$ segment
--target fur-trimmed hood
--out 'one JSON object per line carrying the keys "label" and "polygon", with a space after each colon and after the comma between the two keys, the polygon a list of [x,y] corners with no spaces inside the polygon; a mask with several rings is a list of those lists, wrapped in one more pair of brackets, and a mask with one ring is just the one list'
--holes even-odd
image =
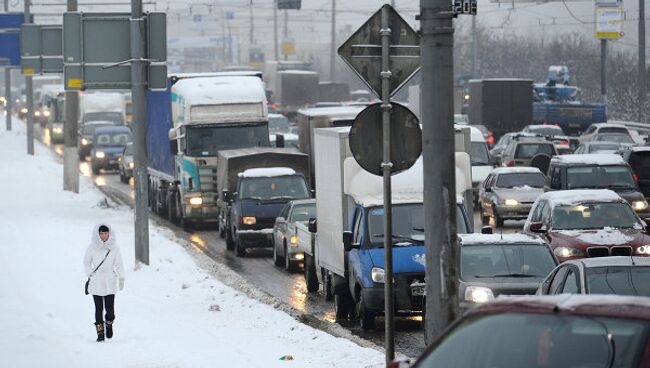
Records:
{"label": "fur-trimmed hood", "polygon": [[[109,224],[104,222],[101,222],[96,224],[93,228],[91,236],[91,244],[96,247],[103,248],[111,249],[115,246],[116,242],[116,235],[115,228]],[[102,241],[99,235],[99,229],[102,225],[107,227],[109,230],[109,239],[105,242]]]}

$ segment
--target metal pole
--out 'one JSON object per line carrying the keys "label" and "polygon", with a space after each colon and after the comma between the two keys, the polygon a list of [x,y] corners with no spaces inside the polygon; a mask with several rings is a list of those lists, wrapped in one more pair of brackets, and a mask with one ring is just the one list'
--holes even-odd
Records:
{"label": "metal pole", "polygon": [[458,250],[457,246],[455,171],[453,112],[453,25],[449,0],[420,0],[421,42],[421,64],[422,82],[420,106],[422,110],[423,132],[424,212],[425,227],[426,280],[426,334],[428,343],[456,318],[458,307]]}
{"label": "metal pole", "polygon": [[477,46],[476,23],[476,17],[472,15],[472,52],[472,62],[471,66],[472,68],[471,75],[473,79],[477,78],[477,65],[478,67],[477,58]]}
{"label": "metal pole", "polygon": [[[31,75],[25,76],[26,91],[27,119],[27,153],[30,155],[34,155],[34,112],[33,89],[33,81]],[[30,0],[24,0],[24,23],[31,23],[30,8]]]}
{"label": "metal pole", "polygon": [[[286,42],[288,38],[288,10],[286,9],[284,9],[284,23],[283,38],[283,42]],[[288,55],[283,52],[285,62],[287,59],[288,61]]]}
{"label": "metal pole", "polygon": [[12,108],[13,100],[11,92],[11,68],[6,66],[5,71],[5,96],[6,126],[6,130],[11,132],[12,126]]}
{"label": "metal pole", "polygon": [[[65,91],[64,146],[63,185],[65,191],[70,191],[75,193],[79,193],[79,167],[78,144],[78,129],[79,107],[79,94],[75,91]],[[67,0],[67,11],[77,11],[77,0]]]}
{"label": "metal pole", "polygon": [[390,100],[390,79],[391,75],[390,66],[390,49],[391,31],[389,21],[389,10],[388,6],[383,6],[381,13],[381,27],[380,32],[382,39],[382,67],[381,71],[382,85],[382,112],[383,134],[383,160],[382,164],[383,174],[384,222],[385,278],[385,292],[384,296],[385,302],[385,355],[387,367],[394,358],[394,306],[393,289],[392,214],[391,182],[392,166],[390,150],[391,149],[390,120],[391,105]]}
{"label": "metal pole", "polygon": [[249,38],[249,49],[254,43],[254,22],[253,5],[252,0],[250,0],[249,7],[249,17],[250,21]]}
{"label": "metal pole", "polygon": [[279,61],[278,39],[277,8],[277,0],[274,0],[273,9],[273,15],[274,37],[274,55],[275,61]]}
{"label": "metal pole", "polygon": [[602,102],[605,106],[605,110],[608,111],[607,105],[608,101],[607,100],[607,45],[607,39],[602,39],[601,42],[601,90]]}
{"label": "metal pole", "polygon": [[135,255],[136,261],[149,265],[149,239],[148,216],[148,180],[147,169],[148,163],[146,147],[146,128],[147,114],[145,96],[146,89],[144,51],[146,46],[144,24],[142,9],[142,0],[131,0],[130,36],[131,40],[131,56],[133,60],[131,64],[131,87],[133,106],[133,118],[132,127],[134,138],[134,149],[135,215]]}
{"label": "metal pole", "polygon": [[9,0],[4,0],[4,11],[8,13],[9,11]]}
{"label": "metal pole", "polygon": [[335,79],[335,65],[336,43],[336,0],[332,0],[332,7],[331,30],[331,38],[330,59],[330,63],[329,78],[332,83]]}
{"label": "metal pole", "polygon": [[638,77],[639,81],[639,123],[645,124],[647,120],[646,113],[646,81],[647,77],[646,68],[646,56],[645,49],[646,45],[645,34],[645,0],[639,0],[639,33],[638,37],[639,41],[639,49],[638,53],[639,63]]}

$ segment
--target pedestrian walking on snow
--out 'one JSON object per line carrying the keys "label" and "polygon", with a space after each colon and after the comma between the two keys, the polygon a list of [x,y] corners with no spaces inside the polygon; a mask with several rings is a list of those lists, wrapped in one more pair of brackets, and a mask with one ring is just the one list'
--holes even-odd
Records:
{"label": "pedestrian walking on snow", "polygon": [[[109,339],[113,337],[113,323],[115,318],[114,309],[115,295],[118,289],[122,291],[124,284],[124,266],[119,248],[116,244],[116,237],[114,229],[106,224],[98,224],[93,229],[91,240],[84,257],[84,264],[85,272],[89,279],[88,291],[93,297],[95,308],[95,324],[97,335],[97,341],[103,341],[105,336]],[[103,318],[104,309],[105,310],[106,327]]]}

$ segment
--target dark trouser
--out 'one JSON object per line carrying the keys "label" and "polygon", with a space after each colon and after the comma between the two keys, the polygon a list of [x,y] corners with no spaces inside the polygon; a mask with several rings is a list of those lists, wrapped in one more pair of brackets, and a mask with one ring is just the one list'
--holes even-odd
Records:
{"label": "dark trouser", "polygon": [[105,296],[101,296],[93,295],[94,305],[95,303],[95,320],[97,324],[103,323],[102,315],[105,307],[106,313],[106,317],[105,315],[107,321],[113,321],[115,317],[114,312],[114,306],[115,294]]}

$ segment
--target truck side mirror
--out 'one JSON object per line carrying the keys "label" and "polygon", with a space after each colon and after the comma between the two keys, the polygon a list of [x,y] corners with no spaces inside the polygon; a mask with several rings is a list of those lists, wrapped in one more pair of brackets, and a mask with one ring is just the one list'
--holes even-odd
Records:
{"label": "truck side mirror", "polygon": [[310,218],[308,224],[308,231],[311,233],[317,233],[317,220],[314,218]]}
{"label": "truck side mirror", "polygon": [[542,222],[534,222],[530,224],[530,229],[532,232],[539,233],[544,233],[546,232],[546,228],[544,226]]}
{"label": "truck side mirror", "polygon": [[174,155],[178,153],[178,144],[177,140],[173,139],[171,139],[170,142],[170,151],[172,155]]}
{"label": "truck side mirror", "polygon": [[344,231],[343,234],[343,241],[344,249],[345,251],[349,251],[354,248],[352,244],[353,235],[351,231]]}

